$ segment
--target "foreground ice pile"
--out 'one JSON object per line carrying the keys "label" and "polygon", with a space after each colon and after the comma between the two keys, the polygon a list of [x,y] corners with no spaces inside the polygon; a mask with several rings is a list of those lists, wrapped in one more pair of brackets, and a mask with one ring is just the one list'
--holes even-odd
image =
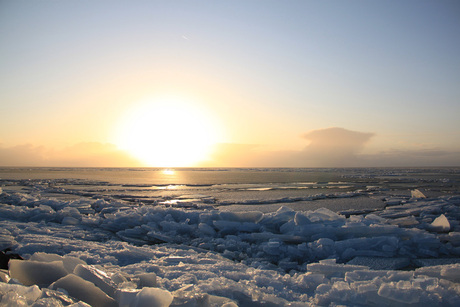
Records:
{"label": "foreground ice pile", "polygon": [[[447,306],[457,306],[459,297],[460,265],[446,265],[421,268],[411,271],[387,271],[371,270],[366,266],[338,264],[333,259],[325,260],[307,265],[308,273],[281,274],[275,271],[255,269],[243,265],[229,262],[215,255],[181,250],[183,256],[166,256],[134,266],[116,269],[112,264],[106,268],[107,272],[100,266],[88,265],[78,258],[67,256],[61,257],[54,254],[35,253],[29,261],[11,260],[9,275],[3,274],[4,281],[10,283],[0,283],[1,304],[15,306],[86,306],[83,302],[96,306],[181,306],[302,306],[308,303],[315,305],[327,306],[332,304],[394,306],[417,305],[423,303]],[[164,253],[177,251],[161,249]],[[150,268],[156,272],[140,271]]]}
{"label": "foreground ice pile", "polygon": [[116,201],[80,199],[76,201],[54,200],[41,195],[3,193],[0,198],[0,249],[10,248],[28,260],[10,260],[9,271],[0,272],[0,305],[67,306],[85,306],[84,302],[96,306],[267,306],[341,305],[412,306],[423,304],[454,306],[460,301],[460,197],[451,196],[432,199],[412,198],[368,215],[341,215],[326,209],[298,212],[285,207],[268,214],[254,211],[241,213],[220,211],[212,208],[200,209],[145,205]]}

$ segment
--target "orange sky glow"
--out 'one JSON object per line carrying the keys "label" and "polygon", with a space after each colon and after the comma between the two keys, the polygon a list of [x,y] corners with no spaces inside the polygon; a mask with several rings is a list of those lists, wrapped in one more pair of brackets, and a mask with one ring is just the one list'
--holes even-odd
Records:
{"label": "orange sky glow", "polygon": [[460,166],[460,56],[460,5],[454,1],[392,1],[388,2],[334,1],[226,1],[75,1],[1,1],[0,9],[0,166],[153,167],[313,167],[386,166]]}

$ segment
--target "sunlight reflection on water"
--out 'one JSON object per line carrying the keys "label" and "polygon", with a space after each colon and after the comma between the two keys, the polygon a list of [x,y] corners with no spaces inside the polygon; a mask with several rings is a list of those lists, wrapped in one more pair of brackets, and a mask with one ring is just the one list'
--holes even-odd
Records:
{"label": "sunlight reflection on water", "polygon": [[161,172],[165,175],[175,175],[175,171],[172,169],[165,169]]}

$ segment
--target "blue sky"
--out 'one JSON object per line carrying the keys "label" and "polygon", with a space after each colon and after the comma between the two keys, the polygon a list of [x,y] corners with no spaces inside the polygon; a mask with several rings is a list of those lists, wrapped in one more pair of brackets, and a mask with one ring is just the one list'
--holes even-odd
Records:
{"label": "blue sky", "polygon": [[[80,144],[109,144],[135,157],[144,156],[139,150],[168,150],[169,144],[138,148],[124,148],[118,136],[125,115],[148,100],[155,104],[165,96],[176,96],[212,117],[210,130],[220,131],[213,139],[208,154],[201,159],[209,165],[258,166],[258,160],[270,166],[317,166],[307,151],[318,151],[318,140],[307,139],[318,131],[349,131],[347,135],[323,133],[322,138],[340,137],[346,144],[325,150],[324,156],[348,144],[354,154],[339,160],[324,160],[324,164],[377,166],[409,164],[432,165],[460,165],[460,159],[460,56],[460,4],[455,1],[1,1],[0,6],[0,144],[6,164],[22,163],[10,157],[16,146],[27,145],[42,157],[38,164],[59,162],[71,164],[79,158],[65,159],[71,147]],[[139,141],[154,142],[151,136],[162,128],[148,126],[137,132],[124,123],[125,134],[138,135]],[[354,131],[370,136],[361,143],[353,143]],[[183,130],[195,124],[184,121],[173,124]],[[178,133],[176,142],[184,142]]]}

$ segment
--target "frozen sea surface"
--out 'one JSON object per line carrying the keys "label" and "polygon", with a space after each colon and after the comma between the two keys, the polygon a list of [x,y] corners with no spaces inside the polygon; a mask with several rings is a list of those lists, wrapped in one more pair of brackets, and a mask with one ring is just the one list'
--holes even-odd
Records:
{"label": "frozen sea surface", "polygon": [[0,170],[1,193],[0,198],[0,249],[21,255],[26,260],[10,260],[9,269],[0,271],[0,305],[11,306],[186,306],[414,306],[425,304],[440,306],[457,306],[460,299],[460,214],[459,169],[227,169],[215,170],[185,169],[165,172],[159,169],[5,169]]}

